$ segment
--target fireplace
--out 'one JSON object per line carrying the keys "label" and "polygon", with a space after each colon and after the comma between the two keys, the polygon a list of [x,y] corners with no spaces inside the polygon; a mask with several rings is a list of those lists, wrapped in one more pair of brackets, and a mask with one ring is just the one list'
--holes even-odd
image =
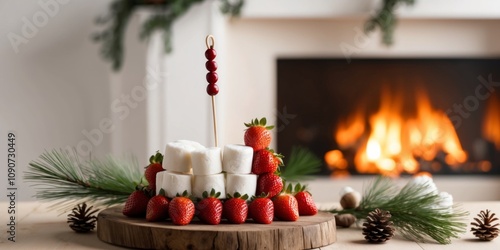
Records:
{"label": "fireplace", "polygon": [[[498,57],[500,53],[500,36],[498,32],[499,19],[497,14],[492,14],[492,8],[467,2],[454,3],[453,8],[436,8],[434,1],[417,1],[414,7],[401,9],[399,13],[394,45],[389,47],[380,43],[380,33],[376,32],[365,37],[361,37],[364,23],[375,6],[369,1],[336,1],[322,0],[312,6],[307,0],[298,0],[296,5],[284,8],[280,1],[266,1],[256,0],[248,2],[240,18],[233,20],[224,27],[215,29],[215,35],[226,39],[219,39],[220,52],[218,56],[221,71],[220,78],[221,93],[218,97],[218,107],[220,142],[229,143],[241,142],[242,124],[252,118],[267,117],[270,124],[277,125],[273,135],[272,147],[289,158],[290,148],[297,142],[305,146],[313,145],[298,141],[295,132],[299,124],[307,123],[312,124],[313,112],[308,111],[304,114],[299,114],[298,110],[291,100],[284,102],[278,100],[283,88],[278,86],[278,64],[276,60],[294,58],[337,58],[342,65],[349,65],[345,59],[345,47],[356,48],[348,53],[352,64],[361,58],[380,58],[384,59],[413,58],[479,58]],[[451,192],[457,201],[486,200],[500,200],[500,175],[435,175],[434,179],[440,190]],[[343,186],[350,186],[360,191],[366,183],[373,179],[371,175],[352,175],[348,178],[329,178],[332,171],[325,165],[322,176],[315,176],[308,184],[317,202],[339,201],[338,192]],[[320,143],[322,153],[335,149],[333,144]],[[311,137],[320,130],[302,130],[302,136]],[[211,127],[207,127],[207,137],[211,143]],[[437,108],[439,100],[431,100],[433,107]],[[493,74],[492,78],[496,81],[500,81],[500,77]],[[334,135],[325,133],[325,141]],[[308,91],[304,84],[299,91]],[[339,110],[339,107],[327,107],[331,110]],[[286,144],[283,137],[291,138]],[[465,143],[461,140],[461,145],[467,150]],[[407,179],[404,175],[401,179],[403,183]],[[177,92],[170,91],[171,95],[175,96]],[[311,82],[301,81],[307,85]],[[331,133],[334,128],[328,127]],[[321,159],[325,155],[318,154]],[[221,42],[227,43],[223,47]],[[184,58],[191,59],[180,54]]]}
{"label": "fireplace", "polygon": [[321,174],[337,176],[364,174],[376,174],[397,175],[427,172],[436,175],[500,175],[500,60],[492,59],[448,58],[415,59],[409,58],[373,59],[355,59],[349,63],[343,58],[330,59],[277,59],[277,108],[286,107],[288,113],[297,115],[293,122],[278,120],[278,127],[287,126],[278,135],[278,150],[288,156],[292,145],[301,145],[310,149],[319,157],[325,160]]}

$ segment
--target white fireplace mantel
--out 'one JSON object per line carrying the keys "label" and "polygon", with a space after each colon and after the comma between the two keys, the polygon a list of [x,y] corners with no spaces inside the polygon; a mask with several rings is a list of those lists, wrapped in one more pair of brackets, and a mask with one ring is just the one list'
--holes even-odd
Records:
{"label": "white fireplace mantel", "polygon": [[[378,0],[359,1],[345,0],[252,0],[246,1],[242,13],[242,18],[255,19],[295,19],[299,18],[310,19],[350,18],[357,17],[365,17],[370,15],[381,6],[382,1]],[[500,1],[492,0],[416,0],[414,5],[410,6],[402,5],[397,12],[399,18],[423,19],[500,19]]]}

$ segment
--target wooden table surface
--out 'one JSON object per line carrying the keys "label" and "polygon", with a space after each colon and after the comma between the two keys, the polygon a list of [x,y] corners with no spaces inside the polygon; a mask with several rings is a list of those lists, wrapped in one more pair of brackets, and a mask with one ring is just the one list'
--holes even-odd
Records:
{"label": "wooden table surface", "polygon": [[[66,213],[61,215],[56,211],[47,210],[48,205],[44,203],[34,202],[20,202],[16,204],[16,216],[17,220],[16,229],[16,242],[8,241],[7,224],[9,223],[8,202],[0,202],[0,249],[119,249],[124,249],[100,241],[97,237],[95,232],[88,234],[78,234],[73,232],[68,226],[66,222]],[[360,228],[353,227],[348,229],[338,228],[337,233],[337,242],[329,246],[321,248],[330,250],[335,249],[347,249],[351,250],[362,249],[406,249],[410,250],[415,249],[421,250],[448,249],[467,249],[496,250],[500,249],[500,237],[490,242],[485,242],[477,241],[470,231],[469,225],[466,233],[462,235],[460,239],[454,239],[450,245],[442,245],[434,243],[417,243],[406,240],[396,235],[392,240],[380,245],[369,244],[364,241]],[[465,202],[461,204],[465,210],[470,212],[468,225],[481,209],[489,209],[496,213],[500,217],[500,201],[488,202]]]}

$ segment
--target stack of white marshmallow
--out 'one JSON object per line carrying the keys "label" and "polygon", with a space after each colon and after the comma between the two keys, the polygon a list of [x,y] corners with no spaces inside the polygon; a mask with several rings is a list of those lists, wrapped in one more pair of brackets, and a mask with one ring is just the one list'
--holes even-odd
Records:
{"label": "stack of white marshmallow", "polygon": [[156,177],[156,191],[158,194],[160,189],[164,189],[166,196],[171,198],[186,191],[190,194],[197,198],[201,198],[204,191],[210,192],[213,189],[221,194],[219,198],[224,199],[228,193],[232,195],[237,191],[242,195],[246,194],[250,197],[256,194],[257,175],[251,174],[253,154],[253,148],[241,145],[226,145],[222,156],[221,149],[216,147],[205,147],[197,142],[184,140],[167,143],[163,160],[163,168],[167,171],[159,172]]}

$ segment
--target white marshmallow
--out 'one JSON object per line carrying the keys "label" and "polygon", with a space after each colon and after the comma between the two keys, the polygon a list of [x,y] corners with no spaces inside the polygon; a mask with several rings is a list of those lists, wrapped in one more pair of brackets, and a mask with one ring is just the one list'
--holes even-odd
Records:
{"label": "white marshmallow", "polygon": [[206,147],[201,144],[195,141],[185,140],[178,140],[174,141],[176,142],[189,145],[195,148],[196,149],[203,149]]}
{"label": "white marshmallow", "polygon": [[227,174],[226,179],[226,192],[231,195],[232,195],[236,192],[240,193],[242,196],[246,194],[248,195],[249,199],[253,196],[255,195],[257,183],[257,175],[253,174]]}
{"label": "white marshmallow", "polygon": [[161,189],[162,189],[163,181],[163,175],[165,172],[166,171],[161,171],[156,174],[156,191],[155,189],[156,194],[159,194]]}
{"label": "white marshmallow", "polygon": [[211,192],[212,188],[214,189],[216,193],[219,192],[221,193],[219,197],[217,198],[222,199],[226,198],[225,183],[225,181],[224,174],[220,173],[222,174],[206,175],[196,175],[194,176],[193,187],[192,192],[193,190],[193,196],[197,197],[198,198],[202,198],[202,195],[204,191]]}
{"label": "white marshmallow", "polygon": [[205,148],[200,144],[195,142],[182,140],[178,141],[167,143],[163,160],[163,168],[169,171],[177,172],[182,173],[189,173],[191,169],[191,152],[197,149]]}
{"label": "white marshmallow", "polygon": [[163,181],[161,186],[165,191],[166,196],[170,198],[174,198],[177,194],[181,194],[185,191],[187,191],[190,195],[192,192],[192,187],[191,189],[192,181],[192,175],[187,174],[175,173],[167,171],[163,172]]}
{"label": "white marshmallow", "polygon": [[195,150],[191,153],[192,170],[194,175],[208,175],[217,174],[222,172],[221,148],[212,147],[210,148]]}
{"label": "white marshmallow", "polygon": [[251,173],[253,154],[254,152],[252,147],[241,145],[237,145],[233,144],[231,145],[226,145],[224,148],[223,160],[222,167],[224,172],[230,173],[243,174],[247,174]]}

